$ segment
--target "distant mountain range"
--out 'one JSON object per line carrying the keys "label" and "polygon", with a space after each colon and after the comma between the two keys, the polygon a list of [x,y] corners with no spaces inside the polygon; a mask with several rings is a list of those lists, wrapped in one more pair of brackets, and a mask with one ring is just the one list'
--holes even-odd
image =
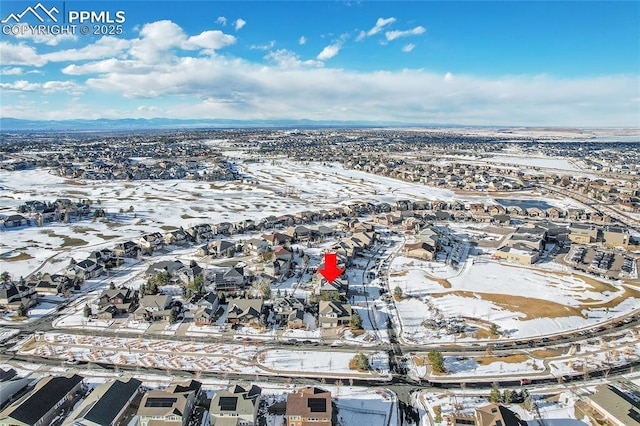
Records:
{"label": "distant mountain range", "polygon": [[391,122],[353,121],[319,121],[303,119],[299,120],[239,120],[217,119],[169,119],[163,118],[141,119],[102,119],[88,120],[82,119],[60,120],[27,120],[11,118],[0,118],[0,131],[104,131],[145,130],[183,128],[195,129],[200,128],[304,128],[351,127],[356,128],[369,127],[463,127],[451,125],[417,124]]}

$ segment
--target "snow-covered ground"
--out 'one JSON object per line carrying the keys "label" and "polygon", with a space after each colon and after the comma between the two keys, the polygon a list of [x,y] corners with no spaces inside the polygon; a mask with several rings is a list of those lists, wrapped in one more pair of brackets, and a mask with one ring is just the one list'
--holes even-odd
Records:
{"label": "snow-covered ground", "polygon": [[[330,372],[331,374],[342,373],[347,373],[354,374],[358,372],[349,369],[349,361],[354,357],[355,353],[349,352],[340,352],[322,351],[322,352],[302,350],[298,351],[282,350],[272,350],[264,352],[264,357],[260,356],[258,358],[260,364],[272,370],[281,372],[294,373],[299,372],[302,376],[310,372]],[[382,352],[378,352],[368,356],[371,368],[379,374],[384,375],[388,373],[388,354]],[[367,375],[370,373],[363,373]]]}
{"label": "snow-covered ground", "polygon": [[541,156],[498,155],[496,156],[483,159],[485,161],[489,162],[502,163],[512,165],[519,165],[542,168],[559,169],[569,171],[577,171],[581,169],[574,164],[574,163],[566,159]]}
{"label": "snow-covered ground", "polygon": [[[390,268],[389,287],[393,289],[400,286],[405,296],[412,296],[396,302],[403,328],[403,337],[414,342],[428,342],[432,339],[450,341],[456,339],[451,335],[427,329],[421,324],[426,320],[435,320],[443,318],[471,317],[483,321],[494,323],[510,337],[534,337],[587,326],[629,313],[640,307],[640,300],[633,297],[623,297],[625,289],[622,283],[613,281],[601,282],[594,278],[583,279],[578,275],[567,272],[560,266],[552,262],[529,267],[470,257],[459,270],[438,262],[428,262],[397,255]],[[535,304],[529,305],[523,298],[539,303],[547,303],[551,311],[547,317]]]}
{"label": "snow-covered ground", "polygon": [[370,354],[371,373],[360,373],[348,369],[348,362],[357,352],[341,352],[323,351],[320,358],[317,351],[293,351],[266,349],[255,342],[239,344],[212,344],[140,339],[117,337],[85,336],[57,333],[47,333],[33,340],[26,341],[18,347],[21,354],[66,360],[74,359],[83,362],[134,366],[172,370],[207,371],[222,373],[264,374],[281,374],[285,372],[300,372],[300,376],[365,377],[389,377],[388,355],[383,352]]}

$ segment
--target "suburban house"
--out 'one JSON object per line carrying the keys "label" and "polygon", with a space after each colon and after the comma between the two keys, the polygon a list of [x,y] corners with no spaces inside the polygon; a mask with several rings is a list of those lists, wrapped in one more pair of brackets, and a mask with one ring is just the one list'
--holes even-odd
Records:
{"label": "suburban house", "polygon": [[345,274],[344,277],[336,278],[333,282],[329,282],[323,277],[319,274],[315,274],[312,280],[314,284],[314,294],[321,296],[327,294],[334,293],[336,297],[340,296],[345,297],[348,291],[349,286],[346,276]]}
{"label": "suburban house", "polygon": [[28,219],[21,215],[17,214],[6,217],[3,222],[3,223],[6,228],[11,228],[23,226],[28,226],[30,222],[29,219]]}
{"label": "suburban house", "polygon": [[113,316],[121,315],[121,314],[133,312],[135,309],[137,301],[137,292],[125,287],[121,287],[123,288],[109,289],[103,291],[98,300],[98,305],[101,310],[112,306],[116,309]]}
{"label": "suburban house", "polygon": [[295,309],[287,315],[287,320],[286,324],[287,328],[292,329],[300,329],[305,327],[304,320],[304,310],[299,309]]}
{"label": "suburban house", "polygon": [[219,298],[215,292],[210,292],[204,295],[195,295],[188,301],[186,305],[190,312],[184,315],[186,317],[192,316],[195,325],[199,326],[210,325],[215,320],[220,304]]}
{"label": "suburban house", "polygon": [[215,235],[210,225],[208,224],[201,224],[188,228],[186,231],[189,235],[192,241],[199,243],[205,242],[211,240]]}
{"label": "suburban house", "polygon": [[138,245],[132,241],[124,241],[126,242],[119,243],[114,247],[113,251],[117,257],[123,258],[121,257],[133,258],[137,256],[139,251]]}
{"label": "suburban house", "polygon": [[136,320],[146,320],[150,318],[153,320],[167,320],[171,317],[172,311],[170,308],[172,300],[171,296],[165,295],[148,295],[141,298],[139,302],[139,306],[134,313]]}
{"label": "suburban house", "polygon": [[230,241],[224,240],[215,240],[201,247],[198,250],[197,254],[201,256],[211,255],[215,257],[223,257],[228,255],[230,249],[235,251],[235,243]]}
{"label": "suburban house", "polygon": [[246,279],[244,275],[244,267],[234,267],[232,268],[227,268],[219,269],[214,272],[212,282],[214,283],[216,291],[231,292],[236,292],[244,289],[246,283]]}
{"label": "suburban house", "polygon": [[275,246],[284,244],[288,242],[291,242],[291,237],[282,233],[276,232],[269,234],[262,234],[261,238],[267,241],[270,245]]}
{"label": "suburban house", "polygon": [[324,425],[329,426],[333,425],[332,418],[333,414],[332,405],[331,392],[315,387],[305,387],[295,392],[289,393],[287,396],[285,420],[288,426],[306,426],[311,424],[320,426]]}
{"label": "suburban house", "polygon": [[490,404],[476,409],[475,414],[475,426],[494,426],[498,425],[509,426],[527,426],[527,421],[521,420],[517,414],[502,405]]}
{"label": "suburban house", "polygon": [[62,425],[65,426],[114,426],[120,424],[126,411],[131,405],[135,401],[141,397],[140,389],[142,382],[134,378],[130,378],[125,381],[118,379],[104,383],[96,387],[89,395],[67,418]]}
{"label": "suburban house", "polygon": [[201,383],[192,380],[184,385],[172,385],[164,390],[147,391],[142,398],[136,416],[139,426],[152,426],[161,424],[167,426],[187,426],[195,405],[201,400]]}
{"label": "suburban house", "polygon": [[274,301],[272,307],[277,322],[282,323],[287,320],[290,314],[296,310],[300,311],[304,311],[304,304],[301,300],[291,296],[284,297],[277,297]]}
{"label": "suburban house", "polygon": [[98,250],[94,251],[89,255],[88,259],[105,268],[109,267],[116,266],[116,255],[114,251],[105,248],[105,249]]}
{"label": "suburban house", "polygon": [[261,388],[254,385],[247,389],[239,385],[235,385],[228,390],[217,391],[211,401],[209,409],[210,420],[211,426],[254,426],[257,421],[257,414],[259,406],[261,393]]}
{"label": "suburban house", "polygon": [[66,276],[67,275],[43,273],[38,280],[29,282],[28,285],[34,288],[39,295],[56,295],[65,291],[73,286],[73,280]]}
{"label": "suburban house", "polygon": [[138,240],[138,246],[142,249],[149,251],[156,250],[160,248],[164,245],[164,237],[158,232],[145,235]]}
{"label": "suburban house", "polygon": [[220,223],[214,224],[212,227],[213,232],[216,234],[226,235],[230,235],[234,226],[231,223],[227,222],[222,222]]}
{"label": "suburban house", "polygon": [[194,281],[196,277],[203,277],[203,268],[196,264],[192,263],[190,266],[179,269],[177,276],[184,285],[188,285]]}
{"label": "suburban house", "polygon": [[[29,378],[10,377],[11,372],[15,374],[15,370],[11,370],[6,372],[0,368],[0,406],[4,406],[22,393],[22,392],[33,380]],[[4,372],[7,378],[2,377]]]}
{"label": "suburban house", "polygon": [[352,313],[351,305],[333,301],[320,301],[318,309],[318,325],[322,328],[336,328],[340,326],[348,326],[351,319]]}
{"label": "suburban house", "polygon": [[176,245],[180,246],[185,245],[190,241],[190,236],[181,228],[176,230],[165,233],[164,240],[166,244]]}
{"label": "suburban house", "polygon": [[74,402],[80,397],[80,393],[83,387],[83,378],[76,374],[69,376],[48,376],[41,379],[35,386],[32,392],[26,397],[18,400],[0,412],[0,425],[23,426],[38,426],[49,425],[63,407],[72,407]]}
{"label": "suburban house", "polygon": [[255,256],[261,255],[267,251],[270,246],[266,240],[258,238],[254,238],[245,242],[244,247],[245,253]]}
{"label": "suburban house", "polygon": [[36,290],[32,287],[16,284],[8,284],[0,287],[0,306],[13,310],[17,310],[21,302],[27,309],[37,303],[37,296]]}
{"label": "suburban house", "polygon": [[146,276],[152,276],[164,271],[168,273],[169,277],[175,277],[182,268],[184,268],[184,264],[178,260],[173,261],[163,261],[155,263],[149,266],[146,271]]}
{"label": "suburban house", "polygon": [[596,386],[594,394],[586,398],[586,401],[578,401],[575,406],[575,414],[581,418],[587,417],[592,424],[616,426],[636,426],[640,425],[640,404],[637,400],[626,394],[616,387],[612,385],[603,384]]}
{"label": "suburban house", "polygon": [[407,256],[424,260],[432,260],[436,253],[436,247],[426,242],[417,242],[415,243],[407,243],[404,247],[404,251]]}
{"label": "suburban house", "polygon": [[86,280],[100,276],[104,272],[104,268],[94,261],[89,259],[86,259],[73,265],[72,269],[76,274],[78,276]]}
{"label": "suburban house", "polygon": [[235,298],[235,299],[228,299],[227,322],[233,324],[237,324],[245,326],[260,327],[260,320],[262,313],[263,303],[263,299],[247,299]]}
{"label": "suburban house", "polygon": [[287,274],[291,267],[291,261],[287,259],[275,259],[268,262],[263,265],[263,273],[271,277],[278,277]]}

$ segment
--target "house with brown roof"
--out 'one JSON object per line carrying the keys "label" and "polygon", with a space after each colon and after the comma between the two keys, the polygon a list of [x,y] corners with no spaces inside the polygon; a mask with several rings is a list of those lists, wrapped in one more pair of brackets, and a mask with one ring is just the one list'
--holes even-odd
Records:
{"label": "house with brown roof", "polygon": [[490,404],[477,409],[475,410],[475,426],[527,426],[527,422],[520,419],[518,415],[504,406],[495,404]]}
{"label": "house with brown roof", "polygon": [[404,249],[405,254],[410,257],[426,260],[432,260],[436,252],[436,248],[426,242],[417,242],[415,243],[409,243],[405,244]]}
{"label": "house with brown roof", "polygon": [[295,392],[288,394],[287,398],[285,419],[288,426],[328,426],[332,425],[332,418],[333,412],[332,407],[331,392],[326,390],[314,387],[306,387]]}

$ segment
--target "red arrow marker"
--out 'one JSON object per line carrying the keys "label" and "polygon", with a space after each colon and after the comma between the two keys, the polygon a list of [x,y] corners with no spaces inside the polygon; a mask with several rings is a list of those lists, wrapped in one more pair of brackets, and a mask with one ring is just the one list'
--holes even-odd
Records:
{"label": "red arrow marker", "polygon": [[317,271],[330,283],[331,283],[345,271],[337,267],[337,257],[336,253],[325,253],[325,257],[324,268]]}

